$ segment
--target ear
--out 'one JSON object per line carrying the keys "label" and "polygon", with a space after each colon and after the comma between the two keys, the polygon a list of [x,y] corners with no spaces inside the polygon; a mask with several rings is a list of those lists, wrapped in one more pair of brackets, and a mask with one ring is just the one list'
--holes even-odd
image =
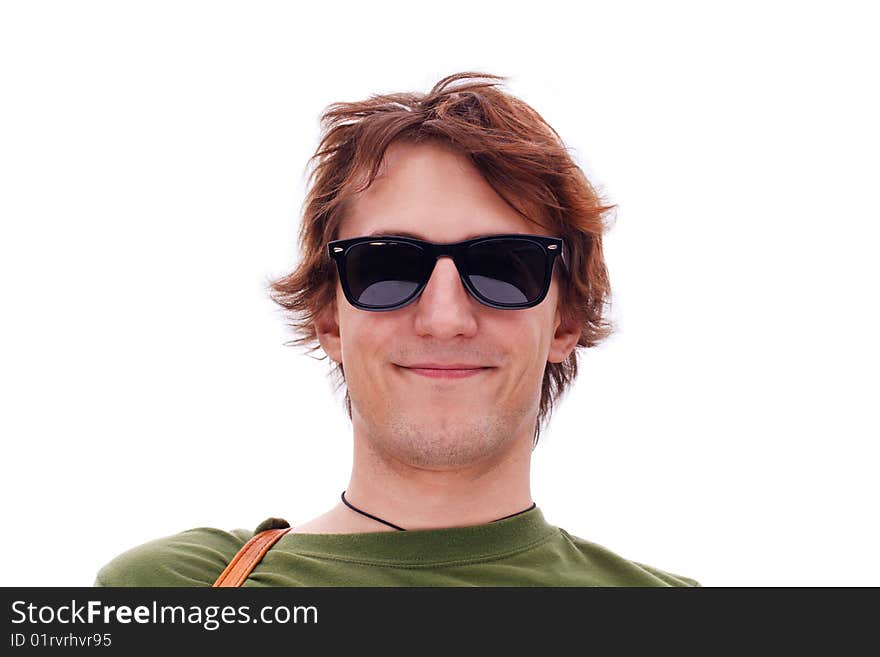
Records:
{"label": "ear", "polygon": [[329,358],[337,363],[342,363],[342,354],[340,333],[336,299],[335,298],[328,304],[316,315],[314,323],[317,337],[322,348]]}
{"label": "ear", "polygon": [[551,363],[560,363],[567,359],[575,348],[580,337],[581,333],[580,327],[570,321],[567,324],[562,322],[561,312],[557,309],[555,315],[554,332],[551,342],[547,360]]}

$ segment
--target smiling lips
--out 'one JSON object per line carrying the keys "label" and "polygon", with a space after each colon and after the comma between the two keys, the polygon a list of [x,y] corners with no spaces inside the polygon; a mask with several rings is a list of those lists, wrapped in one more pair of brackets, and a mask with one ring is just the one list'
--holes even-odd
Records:
{"label": "smiling lips", "polygon": [[402,368],[419,375],[432,378],[447,379],[460,379],[474,376],[491,368],[464,364],[441,365],[427,364],[418,364],[415,366],[407,367],[401,366]]}
{"label": "smiling lips", "polygon": [[461,369],[439,369],[417,368],[406,368],[417,374],[433,378],[450,379],[459,379],[473,376],[489,368]]}

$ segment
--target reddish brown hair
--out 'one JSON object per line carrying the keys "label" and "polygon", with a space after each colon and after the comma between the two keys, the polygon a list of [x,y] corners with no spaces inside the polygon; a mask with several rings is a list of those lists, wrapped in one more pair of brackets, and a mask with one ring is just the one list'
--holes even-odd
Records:
{"label": "reddish brown hair", "polygon": [[[605,315],[611,292],[602,246],[606,215],[614,206],[604,205],[581,169],[575,164],[558,134],[532,107],[497,87],[506,77],[469,71],[444,77],[426,94],[412,92],[375,95],[364,101],[334,103],[326,108],[321,118],[322,138],[309,163],[311,170],[299,234],[300,261],[292,272],[268,284],[270,297],[285,310],[295,337],[284,344],[309,347],[307,355],[320,348],[314,324],[317,314],[335,301],[337,272],[327,253],[326,244],[337,237],[348,198],[372,185],[387,148],[394,142],[437,140],[468,156],[494,190],[524,217],[563,238],[568,250],[570,273],[560,286],[560,307],[562,322],[572,322],[582,330],[577,346],[587,348],[597,345],[614,330]],[[555,402],[578,375],[577,347],[565,361],[545,366],[534,441],[537,446],[541,426],[549,419]],[[340,378],[337,388],[345,383],[343,364],[335,364],[331,372]],[[345,408],[351,419],[351,399],[346,389]]]}

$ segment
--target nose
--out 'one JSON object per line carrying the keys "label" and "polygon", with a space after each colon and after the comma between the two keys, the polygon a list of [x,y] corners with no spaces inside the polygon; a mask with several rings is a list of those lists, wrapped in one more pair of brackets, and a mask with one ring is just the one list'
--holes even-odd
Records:
{"label": "nose", "polygon": [[430,335],[437,338],[451,338],[459,335],[472,336],[477,328],[476,312],[479,302],[471,296],[465,288],[451,257],[441,256],[436,262],[428,282],[415,304],[415,330],[420,335]]}

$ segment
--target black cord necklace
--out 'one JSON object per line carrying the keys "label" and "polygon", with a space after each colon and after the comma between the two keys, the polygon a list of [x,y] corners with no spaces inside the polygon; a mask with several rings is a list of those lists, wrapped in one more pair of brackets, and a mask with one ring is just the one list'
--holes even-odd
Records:
{"label": "black cord necklace", "polygon": [[[345,499],[345,491],[343,491],[341,497],[344,504],[354,511],[363,515],[400,531],[407,531],[407,530],[361,510],[357,508]],[[534,503],[526,509],[492,521],[495,522],[509,518],[529,511],[536,507],[536,503]]]}

